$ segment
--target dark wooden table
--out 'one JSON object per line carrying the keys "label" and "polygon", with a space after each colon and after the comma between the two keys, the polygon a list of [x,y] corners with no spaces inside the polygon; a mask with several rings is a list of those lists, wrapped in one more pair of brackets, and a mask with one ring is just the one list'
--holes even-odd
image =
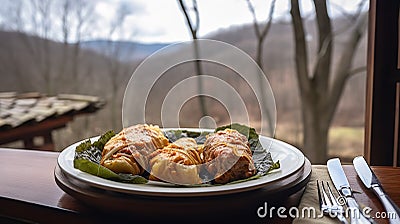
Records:
{"label": "dark wooden table", "polygon": [[[98,210],[72,197],[59,188],[55,182],[54,171],[59,153],[30,150],[10,149],[0,148],[0,222],[29,221],[44,223],[107,223],[116,223],[126,222],[133,223],[149,221],[154,222],[185,222],[189,223],[198,222],[214,223],[218,222],[229,223],[291,223],[291,219],[280,219],[276,217],[271,220],[257,218],[256,209],[263,204],[250,208],[243,208],[242,213],[229,209],[233,206],[240,207],[241,201],[226,205],[226,211],[220,216],[206,212],[207,208],[199,204],[199,213],[186,211],[168,216],[164,214],[161,218],[158,213],[152,214],[121,214],[110,213]],[[400,204],[400,169],[387,167],[375,167],[373,168],[387,192],[397,204]],[[346,164],[345,171],[349,178],[351,185],[363,194],[356,194],[357,200],[365,205],[377,210],[383,211],[383,207],[373,193],[363,187],[358,179],[352,166]],[[302,188],[290,195],[276,195],[277,198],[268,200],[269,206],[284,206],[288,208],[292,206],[297,206],[301,198],[304,188]],[[188,213],[195,214],[188,217]]]}

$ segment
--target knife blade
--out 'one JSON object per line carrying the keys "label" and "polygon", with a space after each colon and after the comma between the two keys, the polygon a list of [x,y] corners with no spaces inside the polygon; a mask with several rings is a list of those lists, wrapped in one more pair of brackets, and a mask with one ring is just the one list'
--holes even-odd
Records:
{"label": "knife blade", "polygon": [[328,172],[335,187],[340,194],[346,198],[346,203],[349,208],[351,213],[350,216],[351,223],[376,223],[372,219],[365,217],[360,208],[358,204],[353,196],[353,192],[348,181],[343,169],[339,158],[328,159],[327,164]]}
{"label": "knife blade", "polygon": [[363,156],[358,156],[353,159],[353,164],[358,175],[361,180],[367,188],[371,188],[381,201],[384,206],[386,211],[392,216],[394,213],[394,216],[389,219],[390,224],[400,223],[400,210],[398,206],[393,202],[383,189],[381,184],[378,179],[365,160]]}

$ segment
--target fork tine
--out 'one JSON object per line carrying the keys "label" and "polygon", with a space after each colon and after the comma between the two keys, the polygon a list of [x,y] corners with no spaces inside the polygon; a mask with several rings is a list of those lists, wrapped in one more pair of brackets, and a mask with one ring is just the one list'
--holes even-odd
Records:
{"label": "fork tine", "polygon": [[322,182],[323,184],[322,180],[320,183],[317,179],[317,187],[319,200],[320,204],[320,208],[322,209],[322,207],[327,206],[326,199],[323,194],[322,184],[321,186]]}
{"label": "fork tine", "polygon": [[324,182],[322,180],[322,194],[324,198],[326,203],[328,206],[332,206],[333,204],[331,201],[331,200],[328,196],[326,192],[327,192],[325,188]]}
{"label": "fork tine", "polygon": [[319,186],[319,182],[317,179],[317,188],[319,201],[320,209],[321,209],[324,204],[323,199],[321,195],[320,184]]}
{"label": "fork tine", "polygon": [[338,206],[338,204],[337,200],[334,195],[328,182],[325,184],[327,184],[328,190],[329,195],[333,205]]}
{"label": "fork tine", "polygon": [[338,219],[339,219],[341,223],[348,224],[347,220],[346,219],[343,215],[343,206],[339,205],[337,200],[334,195],[328,182],[327,181],[324,185],[324,181],[318,181],[317,179],[317,187],[321,210],[324,214],[329,214],[332,219],[332,213]]}

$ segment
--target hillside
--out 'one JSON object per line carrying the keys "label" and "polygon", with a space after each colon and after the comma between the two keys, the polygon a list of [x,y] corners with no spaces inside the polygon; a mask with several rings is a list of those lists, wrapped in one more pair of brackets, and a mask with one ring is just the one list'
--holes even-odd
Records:
{"label": "hillside", "polygon": [[[137,65],[147,56],[159,49],[167,44],[143,44],[132,42],[111,42],[103,40],[86,41],[81,43],[82,48],[78,48],[74,45],[67,45],[57,42],[49,41],[19,33],[0,31],[0,72],[1,76],[0,91],[17,91],[21,92],[32,91],[55,93],[73,93],[95,95],[107,100],[107,106],[97,114],[88,118],[80,118],[66,129],[55,134],[59,148],[86,137],[97,135],[109,129],[121,130],[121,118],[120,109],[126,84]],[[264,49],[264,60],[265,72],[268,77],[275,95],[278,112],[278,126],[284,126],[289,124],[298,130],[300,126],[300,107],[294,70],[293,51],[293,41],[291,24],[277,23],[272,25],[270,32],[266,39]],[[363,73],[351,78],[346,88],[335,119],[334,124],[359,126],[363,125],[365,77]],[[149,95],[150,102],[145,109],[150,113],[146,116],[155,123],[159,123],[161,103],[170,88],[184,78],[194,76],[193,64],[185,63],[170,69],[156,84]],[[204,37],[227,42],[241,49],[254,58],[256,48],[256,43],[253,29],[251,25],[244,25],[216,31]],[[255,102],[248,88],[235,78],[234,72],[222,66],[211,63],[203,63],[205,73],[214,75],[226,80],[244,96],[246,104],[249,108],[255,108]],[[199,112],[196,100],[191,100],[182,107],[181,118],[191,117],[191,119],[182,119],[181,126],[195,126]],[[210,112],[221,123],[226,122],[226,113],[214,100],[208,100],[207,105],[211,107]],[[354,67],[364,66],[366,59],[366,38],[364,38],[357,53]],[[307,22],[308,41],[312,44],[310,52],[315,51],[315,30],[312,22]],[[342,47],[341,43],[347,35],[343,34],[336,37],[335,53],[340,51]],[[344,26],[345,21],[335,21],[334,26],[339,27]],[[258,120],[257,111],[252,111],[254,117]],[[116,52],[111,49],[120,49],[115,53],[108,54],[103,52]],[[212,83],[206,84],[206,88],[213,88]],[[334,54],[334,61],[337,61],[338,54]],[[310,62],[313,63],[314,58],[310,57]]]}
{"label": "hillside", "polygon": [[141,60],[145,58],[151,54],[164,47],[170,45],[167,43],[152,43],[150,44],[134,42],[123,41],[119,41],[97,40],[92,40],[88,41],[81,42],[82,49],[89,49],[101,54],[105,55],[109,57],[115,57],[122,62],[127,62]]}

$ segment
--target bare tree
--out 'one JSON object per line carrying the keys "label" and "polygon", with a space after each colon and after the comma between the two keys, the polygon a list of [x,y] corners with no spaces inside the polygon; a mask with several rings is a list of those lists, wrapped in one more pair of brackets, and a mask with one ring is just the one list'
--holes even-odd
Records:
{"label": "bare tree", "polygon": [[62,38],[63,46],[62,61],[64,62],[59,65],[60,70],[59,73],[60,77],[64,77],[68,59],[69,59],[69,53],[68,55],[70,34],[71,27],[70,29],[71,23],[71,17],[72,11],[71,0],[63,0],[63,2],[61,2],[61,22]]}
{"label": "bare tree", "polygon": [[[74,1],[75,5],[74,6],[74,17],[76,21],[74,29],[75,36],[74,41],[73,47],[72,66],[71,71],[74,82],[78,83],[79,72],[80,64],[81,44],[82,38],[82,34],[87,32],[87,28],[91,26],[93,21],[94,15],[94,6],[92,1],[86,1],[80,0],[82,1]],[[77,91],[76,87],[73,91]],[[77,84],[72,86],[77,87]],[[88,73],[86,76],[88,77]]]}
{"label": "bare tree", "polygon": [[[33,73],[37,73],[38,81],[35,80],[22,82],[31,85],[31,83],[38,83],[41,90],[50,94],[54,94],[57,89],[55,80],[65,75],[67,66],[72,75],[67,78],[76,83],[78,82],[80,47],[81,35],[87,32],[88,27],[93,23],[94,13],[94,4],[90,1],[84,0],[80,1],[66,0],[53,1],[51,0],[31,0],[27,1],[28,4],[20,0],[10,1],[6,5],[9,9],[2,18],[6,18],[7,29],[15,31],[27,54],[21,55],[13,53],[14,61],[13,66],[15,66],[14,72],[17,76],[21,69],[20,62],[25,61],[27,57],[35,65],[31,71]],[[64,46],[60,65],[54,66],[54,56],[52,50],[51,39],[56,39],[59,33]],[[74,91],[78,90],[78,85],[71,85]],[[60,28],[54,21],[59,20]],[[6,49],[13,50],[10,46]]]}
{"label": "bare tree", "polygon": [[[200,18],[196,0],[192,0],[192,9],[194,13],[195,17],[195,21],[193,22],[189,15],[189,9],[185,4],[183,0],[178,0],[179,5],[185,17],[187,25],[191,34],[192,38],[193,41],[194,39],[193,47],[194,45],[194,50],[195,58],[198,59],[199,57],[199,49],[198,44],[196,41],[198,38],[197,34],[198,34],[200,23]],[[196,74],[198,77],[197,88],[199,100],[199,104],[202,116],[203,117],[207,115],[207,110],[205,102],[205,98],[202,96],[203,92],[203,83],[201,77],[202,73],[203,74],[202,70],[201,61],[199,60],[195,60],[195,68]]]}
{"label": "bare tree", "polygon": [[130,71],[124,70],[122,64],[119,60],[121,52],[121,47],[119,44],[112,41],[113,36],[123,33],[123,28],[124,22],[127,16],[131,14],[132,12],[128,6],[122,3],[121,3],[118,8],[116,13],[116,17],[111,21],[110,25],[110,29],[108,33],[108,46],[104,49],[108,52],[105,52],[108,57],[107,60],[109,71],[108,73],[111,80],[111,107],[112,127],[117,130],[117,107],[118,103],[117,96],[118,91],[120,88],[121,79],[123,78],[123,74],[125,74]]}
{"label": "bare tree", "polygon": [[[334,34],[328,13],[326,1],[313,0],[316,14],[317,31],[319,35],[316,56],[316,62],[311,71],[308,68],[308,46],[306,40],[306,34],[300,12],[298,0],[291,0],[291,14],[294,33],[295,45],[295,57],[297,76],[301,102],[303,127],[303,149],[312,162],[317,163],[321,163],[325,162],[327,156],[328,140],[328,132],[337,106],[345,85],[348,78],[357,71],[352,70],[352,64],[355,53],[361,38],[365,32],[367,17],[361,10],[357,10],[356,19],[352,28],[349,33],[349,37],[339,58],[339,66],[333,73],[331,69],[334,39]],[[362,7],[361,3],[358,7]]]}
{"label": "bare tree", "polygon": [[[80,63],[81,47],[82,33],[88,33],[87,28],[93,25],[94,11],[94,6],[92,2],[84,0],[79,1],[69,0],[63,0],[61,3],[61,22],[62,38],[64,46],[63,59],[64,62],[70,61],[71,63],[70,75],[69,75],[68,79],[72,80],[74,83],[78,83],[78,77],[80,77],[79,71],[81,66]],[[62,63],[60,66],[60,73],[62,76],[65,72],[66,63]],[[79,91],[79,85],[72,85],[72,91],[75,92]],[[72,49],[72,53],[73,54],[69,55],[70,49]],[[86,78],[87,76],[90,74],[86,74]]]}
{"label": "bare tree", "polygon": [[[40,0],[30,0],[26,6],[22,0],[18,0],[14,1],[9,1],[6,6],[10,7],[3,17],[3,18],[7,18],[7,28],[12,31],[15,31],[17,36],[26,50],[26,55],[15,54],[15,52],[10,53],[11,57],[8,59],[13,61],[14,70],[13,71],[16,76],[21,72],[21,67],[20,63],[28,58],[28,60],[33,62],[36,65],[35,70],[30,72],[38,72],[40,79],[39,80],[41,88],[43,88],[48,93],[52,92],[51,67],[49,52],[49,39],[51,27],[51,11],[52,1],[48,0],[38,1]],[[30,85],[35,80],[23,80]],[[28,14],[30,23],[27,27],[26,16]],[[29,34],[40,37],[43,39],[31,38]],[[7,46],[7,49],[13,51],[12,46]],[[29,26],[30,32],[27,31]]]}
{"label": "bare tree", "polygon": [[48,94],[52,94],[53,92],[51,74],[51,68],[52,66],[50,62],[50,39],[49,41],[51,27],[52,25],[51,19],[52,1],[50,0],[44,0],[38,1],[32,0],[33,4],[37,5],[39,19],[40,21],[40,29],[41,35],[40,35],[43,39],[43,41],[40,41],[41,45],[40,52],[40,65],[41,67],[40,72],[44,80],[45,90]]}
{"label": "bare tree", "polygon": [[253,25],[255,33],[257,40],[256,62],[260,67],[263,71],[263,44],[266,37],[270,29],[272,23],[274,10],[275,8],[275,4],[276,0],[273,0],[271,3],[267,20],[266,20],[264,26],[261,22],[259,23],[257,19],[255,10],[253,5],[250,0],[246,0],[248,5],[248,7],[252,15],[253,19]]}
{"label": "bare tree", "polygon": [[[276,0],[272,0],[270,7],[268,17],[266,21],[264,26],[258,22],[254,6],[253,5],[250,0],[246,0],[250,11],[253,17],[253,24],[254,30],[257,40],[256,62],[261,69],[261,70],[265,72],[264,70],[263,61],[264,41],[270,29],[273,20],[273,16],[275,5]],[[272,117],[267,107],[268,103],[267,103],[265,86],[263,84],[263,79],[265,74],[259,73],[259,88],[262,94],[261,95],[261,110],[266,114],[269,125],[269,131],[272,136],[274,133],[274,126]]]}
{"label": "bare tree", "polygon": [[[22,70],[23,65],[23,61],[18,53],[13,47],[15,45],[14,40],[7,42],[0,42],[0,51],[4,51],[3,57],[0,59],[2,67],[2,73],[9,73],[13,74],[16,79],[16,84],[22,89],[30,89],[31,82],[27,82],[26,77],[24,77]],[[4,23],[3,25],[5,29],[6,29],[18,32],[18,36],[19,36],[25,40],[27,39],[26,34],[22,33],[24,29],[23,15],[23,5],[21,0],[16,0],[10,1],[6,4],[9,7],[2,7],[1,9],[2,19]]]}
{"label": "bare tree", "polygon": [[[48,93],[52,93],[51,65],[50,60],[50,42],[49,40],[52,21],[51,14],[52,4],[52,0],[33,0],[29,1],[29,7],[21,3],[23,2],[18,0],[16,1],[9,1],[8,5],[12,8],[11,12],[7,15],[12,25],[9,26],[9,29],[17,32],[17,35],[20,39],[28,55],[18,55],[13,53],[15,70],[16,74],[21,71],[18,67],[20,66],[18,61],[22,61],[28,57],[30,61],[33,61],[36,66],[37,71],[42,79],[41,80],[41,86]],[[41,39],[30,38],[26,29],[25,12],[29,13],[30,25],[30,34],[43,38]],[[26,79],[25,82],[29,82]]]}

